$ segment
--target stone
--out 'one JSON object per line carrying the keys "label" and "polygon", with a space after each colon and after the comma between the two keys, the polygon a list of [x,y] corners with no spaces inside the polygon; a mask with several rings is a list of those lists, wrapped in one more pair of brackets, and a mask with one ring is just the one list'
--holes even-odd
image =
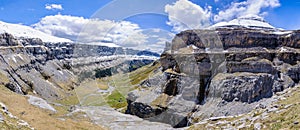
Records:
{"label": "stone", "polygon": [[4,104],[0,102],[0,106],[3,112],[6,113],[8,112],[8,109],[5,104]]}
{"label": "stone", "polygon": [[53,112],[56,112],[55,108],[54,108],[49,104],[44,99],[30,95],[28,95],[29,99],[28,100],[29,103],[35,106],[40,107],[40,108],[49,110]]}
{"label": "stone", "polygon": [[135,129],[139,130],[146,129],[144,130],[157,129],[169,130],[173,129],[170,125],[162,123],[156,122],[151,122],[138,117],[118,112],[111,108],[105,107],[88,106],[84,107],[77,107],[77,110],[74,111],[82,111],[86,113],[93,122],[94,123],[108,128],[114,130],[121,130],[119,129],[126,130],[130,130]]}
{"label": "stone", "polygon": [[254,130],[260,130],[261,128],[261,123],[255,123],[254,126]]}
{"label": "stone", "polygon": [[1,112],[0,114],[0,123],[4,122],[4,118]]}

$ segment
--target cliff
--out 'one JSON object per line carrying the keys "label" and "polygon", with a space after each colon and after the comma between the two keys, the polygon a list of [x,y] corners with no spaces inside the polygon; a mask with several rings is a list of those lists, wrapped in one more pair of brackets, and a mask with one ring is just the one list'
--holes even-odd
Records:
{"label": "cliff", "polygon": [[[299,82],[300,68],[300,33],[298,30],[294,31],[287,31],[272,29],[257,29],[241,27],[224,27],[211,30],[190,30],[184,31],[176,35],[171,44],[168,44],[167,49],[161,56],[160,60],[162,73],[150,78],[140,85],[143,89],[140,91],[133,91],[128,96],[128,106],[127,113],[135,115],[149,120],[162,122],[170,124],[174,127],[183,127],[194,122],[195,119],[199,120],[212,117],[221,116],[232,116],[250,112],[260,103],[269,104],[273,98],[272,97],[277,93],[294,86]],[[145,94],[152,96],[145,96]]]}

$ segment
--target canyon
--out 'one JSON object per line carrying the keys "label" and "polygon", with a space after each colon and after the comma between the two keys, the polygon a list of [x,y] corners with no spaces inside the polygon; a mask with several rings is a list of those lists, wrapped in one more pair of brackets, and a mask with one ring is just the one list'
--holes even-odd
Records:
{"label": "canyon", "polygon": [[[228,129],[271,127],[270,122],[261,123],[279,113],[295,112],[300,108],[296,98],[299,94],[300,68],[300,30],[289,31],[277,29],[267,24],[264,20],[257,18],[240,18],[251,24],[238,25],[236,21],[225,23],[217,24],[211,28],[188,30],[176,34],[171,43],[167,43],[164,51],[161,55],[146,50],[142,51],[125,48],[71,42],[67,41],[59,42],[44,41],[40,38],[19,37],[8,33],[1,33],[0,38],[0,104],[1,108],[0,115],[0,128],[9,129],[42,129],[49,128],[48,122],[55,124],[50,128],[74,129],[170,129],[213,129],[217,128]],[[290,128],[299,128],[298,116],[288,121]],[[286,117],[290,119],[291,113],[288,113]],[[284,118],[282,114],[277,118]],[[251,21],[257,25],[252,25]]]}

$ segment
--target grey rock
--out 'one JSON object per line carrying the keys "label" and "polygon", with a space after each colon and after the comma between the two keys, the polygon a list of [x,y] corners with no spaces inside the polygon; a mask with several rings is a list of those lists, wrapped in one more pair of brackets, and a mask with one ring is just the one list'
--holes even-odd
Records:
{"label": "grey rock", "polygon": [[15,46],[20,45],[19,41],[10,34],[6,33],[2,33],[4,34],[0,34],[0,46]]}
{"label": "grey rock", "polygon": [[277,72],[277,70],[273,67],[272,62],[266,59],[262,59],[264,60],[255,61],[251,61],[233,62],[227,62],[227,69],[229,73],[242,72],[260,73],[265,73],[276,74]]}
{"label": "grey rock", "polygon": [[289,68],[288,69],[287,73],[285,74],[288,75],[290,78],[291,76],[291,78],[295,83],[299,83],[300,79],[300,64],[293,66]]}
{"label": "grey rock", "polygon": [[33,95],[28,95],[29,99],[28,100],[29,103],[35,106],[40,107],[40,108],[49,110],[53,112],[56,112],[55,108],[54,108],[50,105],[45,100],[38,97],[32,96]]}
{"label": "grey rock", "polygon": [[[163,122],[169,124],[174,127],[179,127],[186,126],[188,121],[187,122],[188,115],[195,107],[198,100],[199,86],[200,84],[198,79],[194,77],[183,76],[170,73],[165,73],[163,78],[160,76],[155,78],[162,78],[160,79],[149,79],[142,83],[142,86],[151,86],[147,89],[142,89],[141,91],[135,90],[129,93],[127,98],[128,102],[127,113],[132,114],[137,116],[148,120],[153,121]],[[157,81],[162,84],[156,84],[158,83],[150,84],[154,81]]]}
{"label": "grey rock", "polygon": [[268,113],[278,111],[278,108],[275,107],[267,109],[267,111]]}
{"label": "grey rock", "polygon": [[280,92],[286,89],[294,86],[295,84],[295,82],[288,76],[284,74],[281,74],[279,79],[274,82],[273,89],[274,92]]}
{"label": "grey rock", "polygon": [[236,73],[232,74],[219,74],[213,78],[209,87],[210,94],[209,92],[208,98],[221,98],[226,101],[230,102],[237,98],[242,102],[246,102],[251,103],[259,100],[263,98],[268,98],[272,96],[273,95],[272,88],[274,80],[274,78],[272,75],[268,74],[260,73],[262,74],[244,73]]}
{"label": "grey rock", "polygon": [[260,130],[261,128],[261,123],[255,123],[254,125],[254,129],[256,130]]}
{"label": "grey rock", "polygon": [[0,123],[4,121],[4,118],[1,112],[0,114]]}
{"label": "grey rock", "polygon": [[131,115],[120,113],[111,108],[105,107],[81,107],[76,109],[79,110],[86,112],[87,114],[93,122],[99,125],[103,126],[103,125],[108,128],[114,130],[121,130],[119,129],[126,130],[130,130],[134,129],[139,130],[151,130],[155,129],[160,130],[170,130],[175,129],[170,126],[170,125],[162,123],[155,122],[151,122]]}
{"label": "grey rock", "polygon": [[4,113],[8,113],[8,109],[5,104],[4,104],[0,102],[0,106],[2,110]]}

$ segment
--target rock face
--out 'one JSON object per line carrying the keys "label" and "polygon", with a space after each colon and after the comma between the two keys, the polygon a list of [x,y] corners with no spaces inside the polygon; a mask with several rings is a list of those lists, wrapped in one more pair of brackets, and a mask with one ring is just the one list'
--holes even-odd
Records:
{"label": "rock face", "polygon": [[288,75],[294,82],[299,83],[300,79],[300,64],[293,66],[289,68],[288,69],[287,73],[285,74]]}
{"label": "rock face", "polygon": [[[172,42],[167,47],[166,51],[162,54],[160,59],[162,75],[158,74],[141,83],[141,91],[136,90],[128,95],[128,106],[127,113],[135,115],[149,120],[162,122],[170,124],[174,127],[182,127],[187,125],[191,116],[194,118],[206,118],[214,115],[221,116],[225,116],[239,114],[251,111],[249,108],[254,108],[256,103],[271,97],[276,93],[293,86],[299,82],[300,40],[300,35],[299,31],[278,31],[275,29],[270,30],[238,28],[218,28],[215,30],[192,30],[184,31],[176,35]],[[233,110],[237,112],[214,113],[214,104],[221,110]],[[233,104],[238,107],[230,106],[225,104]]]}
{"label": "rock face", "polygon": [[[94,45],[70,43],[65,42],[61,43],[56,43],[44,42],[40,39],[36,38],[16,38],[9,34],[5,33],[0,35],[0,83],[16,93],[23,94],[34,93],[48,100],[54,100],[64,98],[68,92],[74,89],[79,82],[85,78],[96,77],[95,75],[99,69],[100,70],[114,67],[120,65],[124,65],[131,64],[128,66],[135,66],[135,68],[130,68],[133,70],[144,65],[152,62],[155,58],[139,56],[135,55],[138,51],[129,49],[125,51],[133,55],[120,55],[126,50],[119,48]],[[118,52],[119,55],[114,55]]]}
{"label": "rock face", "polygon": [[247,73],[243,72],[241,73],[225,74],[221,74],[221,73],[215,76],[211,81],[209,89],[209,93],[207,98],[220,98],[223,100],[228,102],[232,102],[233,100],[243,102],[251,103],[257,101],[258,101],[263,98],[268,98],[272,96],[273,92],[274,76],[267,74],[263,73],[261,74]]}

